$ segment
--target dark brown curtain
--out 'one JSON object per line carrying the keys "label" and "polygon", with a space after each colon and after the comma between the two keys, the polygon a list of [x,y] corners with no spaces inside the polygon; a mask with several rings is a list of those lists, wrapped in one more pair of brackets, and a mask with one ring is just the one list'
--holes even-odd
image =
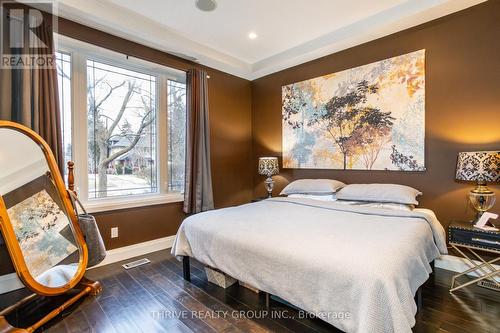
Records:
{"label": "dark brown curtain", "polygon": [[[13,121],[24,125],[36,131],[48,142],[62,172],[64,165],[61,124],[58,96],[57,70],[55,66],[53,30],[51,24],[51,15],[44,12],[42,24],[36,30],[36,34],[43,43],[50,48],[43,52],[51,54],[54,61],[54,66],[50,68],[22,68],[0,69],[0,119]],[[12,265],[3,258],[7,256],[2,236],[0,234],[0,258],[2,258],[0,268],[0,275],[8,273],[13,271]],[[26,44],[24,49],[11,49],[9,54],[24,54],[37,55],[38,49],[31,49]],[[4,27],[4,38],[9,38],[9,32],[6,28],[10,19],[5,9],[2,13],[1,23]],[[23,4],[9,3],[17,8],[26,8]],[[24,17],[24,24],[28,24],[29,17]]]}
{"label": "dark brown curtain", "polygon": [[[62,142],[61,119],[59,110],[57,72],[55,65],[54,42],[51,20],[51,15],[44,13],[43,22],[36,30],[36,34],[49,49],[48,53],[53,57],[54,63],[52,67],[2,69],[0,75],[0,119],[13,121],[25,125],[40,134],[49,145],[58,163],[60,170],[64,170],[64,160]],[[26,46],[23,50],[12,50],[12,54],[19,53],[37,55],[39,50],[35,48],[30,49]],[[2,19],[10,20],[11,18],[3,17]],[[24,22],[28,22],[28,16]]]}
{"label": "dark brown curtain", "polygon": [[188,70],[187,77],[187,117],[186,150],[185,185],[184,202],[184,212],[189,213],[196,213],[214,208],[212,188],[210,156],[210,140],[209,117],[208,94],[208,83],[207,74],[204,70],[196,69]]}

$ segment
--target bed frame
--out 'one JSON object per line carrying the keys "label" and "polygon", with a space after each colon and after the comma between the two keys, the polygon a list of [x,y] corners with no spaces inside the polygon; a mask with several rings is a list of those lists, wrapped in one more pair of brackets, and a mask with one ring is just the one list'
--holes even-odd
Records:
{"label": "bed frame", "polygon": [[[190,263],[190,257],[188,256],[182,256],[183,270],[183,277],[185,281],[191,282]],[[417,290],[415,297],[415,301],[417,306],[417,313],[421,312],[422,306],[422,284]],[[270,299],[272,295],[266,292],[262,292],[265,293],[266,301],[266,307],[270,307]],[[432,269],[432,273],[430,274],[429,279],[433,278],[435,270],[434,260],[430,264]]]}

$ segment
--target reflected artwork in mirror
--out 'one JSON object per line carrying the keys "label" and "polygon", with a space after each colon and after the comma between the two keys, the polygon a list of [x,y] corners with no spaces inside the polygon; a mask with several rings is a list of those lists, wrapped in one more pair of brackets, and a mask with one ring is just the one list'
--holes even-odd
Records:
{"label": "reflected artwork in mirror", "polygon": [[41,146],[25,134],[14,129],[8,128],[0,128],[0,142],[9,142],[0,148],[0,195],[22,256],[27,271],[34,280],[41,285],[48,288],[60,288],[67,285],[76,278],[81,258],[81,245],[76,241],[73,223],[55,182],[55,176],[52,171]]}

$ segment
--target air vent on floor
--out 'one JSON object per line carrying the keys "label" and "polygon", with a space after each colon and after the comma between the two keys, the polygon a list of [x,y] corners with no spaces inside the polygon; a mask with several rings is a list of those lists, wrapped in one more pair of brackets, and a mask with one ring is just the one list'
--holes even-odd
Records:
{"label": "air vent on floor", "polygon": [[500,292],[500,286],[491,281],[483,280],[481,281],[480,281],[476,284],[479,286],[490,289],[496,291]]}
{"label": "air vent on floor", "polygon": [[122,265],[126,270],[140,266],[146,264],[150,263],[150,260],[145,258],[141,259],[125,264]]}

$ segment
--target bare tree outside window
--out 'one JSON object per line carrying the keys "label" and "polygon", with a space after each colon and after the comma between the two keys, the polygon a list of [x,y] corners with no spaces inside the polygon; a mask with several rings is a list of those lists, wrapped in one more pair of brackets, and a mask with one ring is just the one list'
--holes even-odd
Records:
{"label": "bare tree outside window", "polygon": [[87,60],[87,66],[88,144],[89,198],[101,198],[124,195],[153,193],[158,191],[157,182],[156,113],[156,92],[157,88],[156,77],[91,60]]}

